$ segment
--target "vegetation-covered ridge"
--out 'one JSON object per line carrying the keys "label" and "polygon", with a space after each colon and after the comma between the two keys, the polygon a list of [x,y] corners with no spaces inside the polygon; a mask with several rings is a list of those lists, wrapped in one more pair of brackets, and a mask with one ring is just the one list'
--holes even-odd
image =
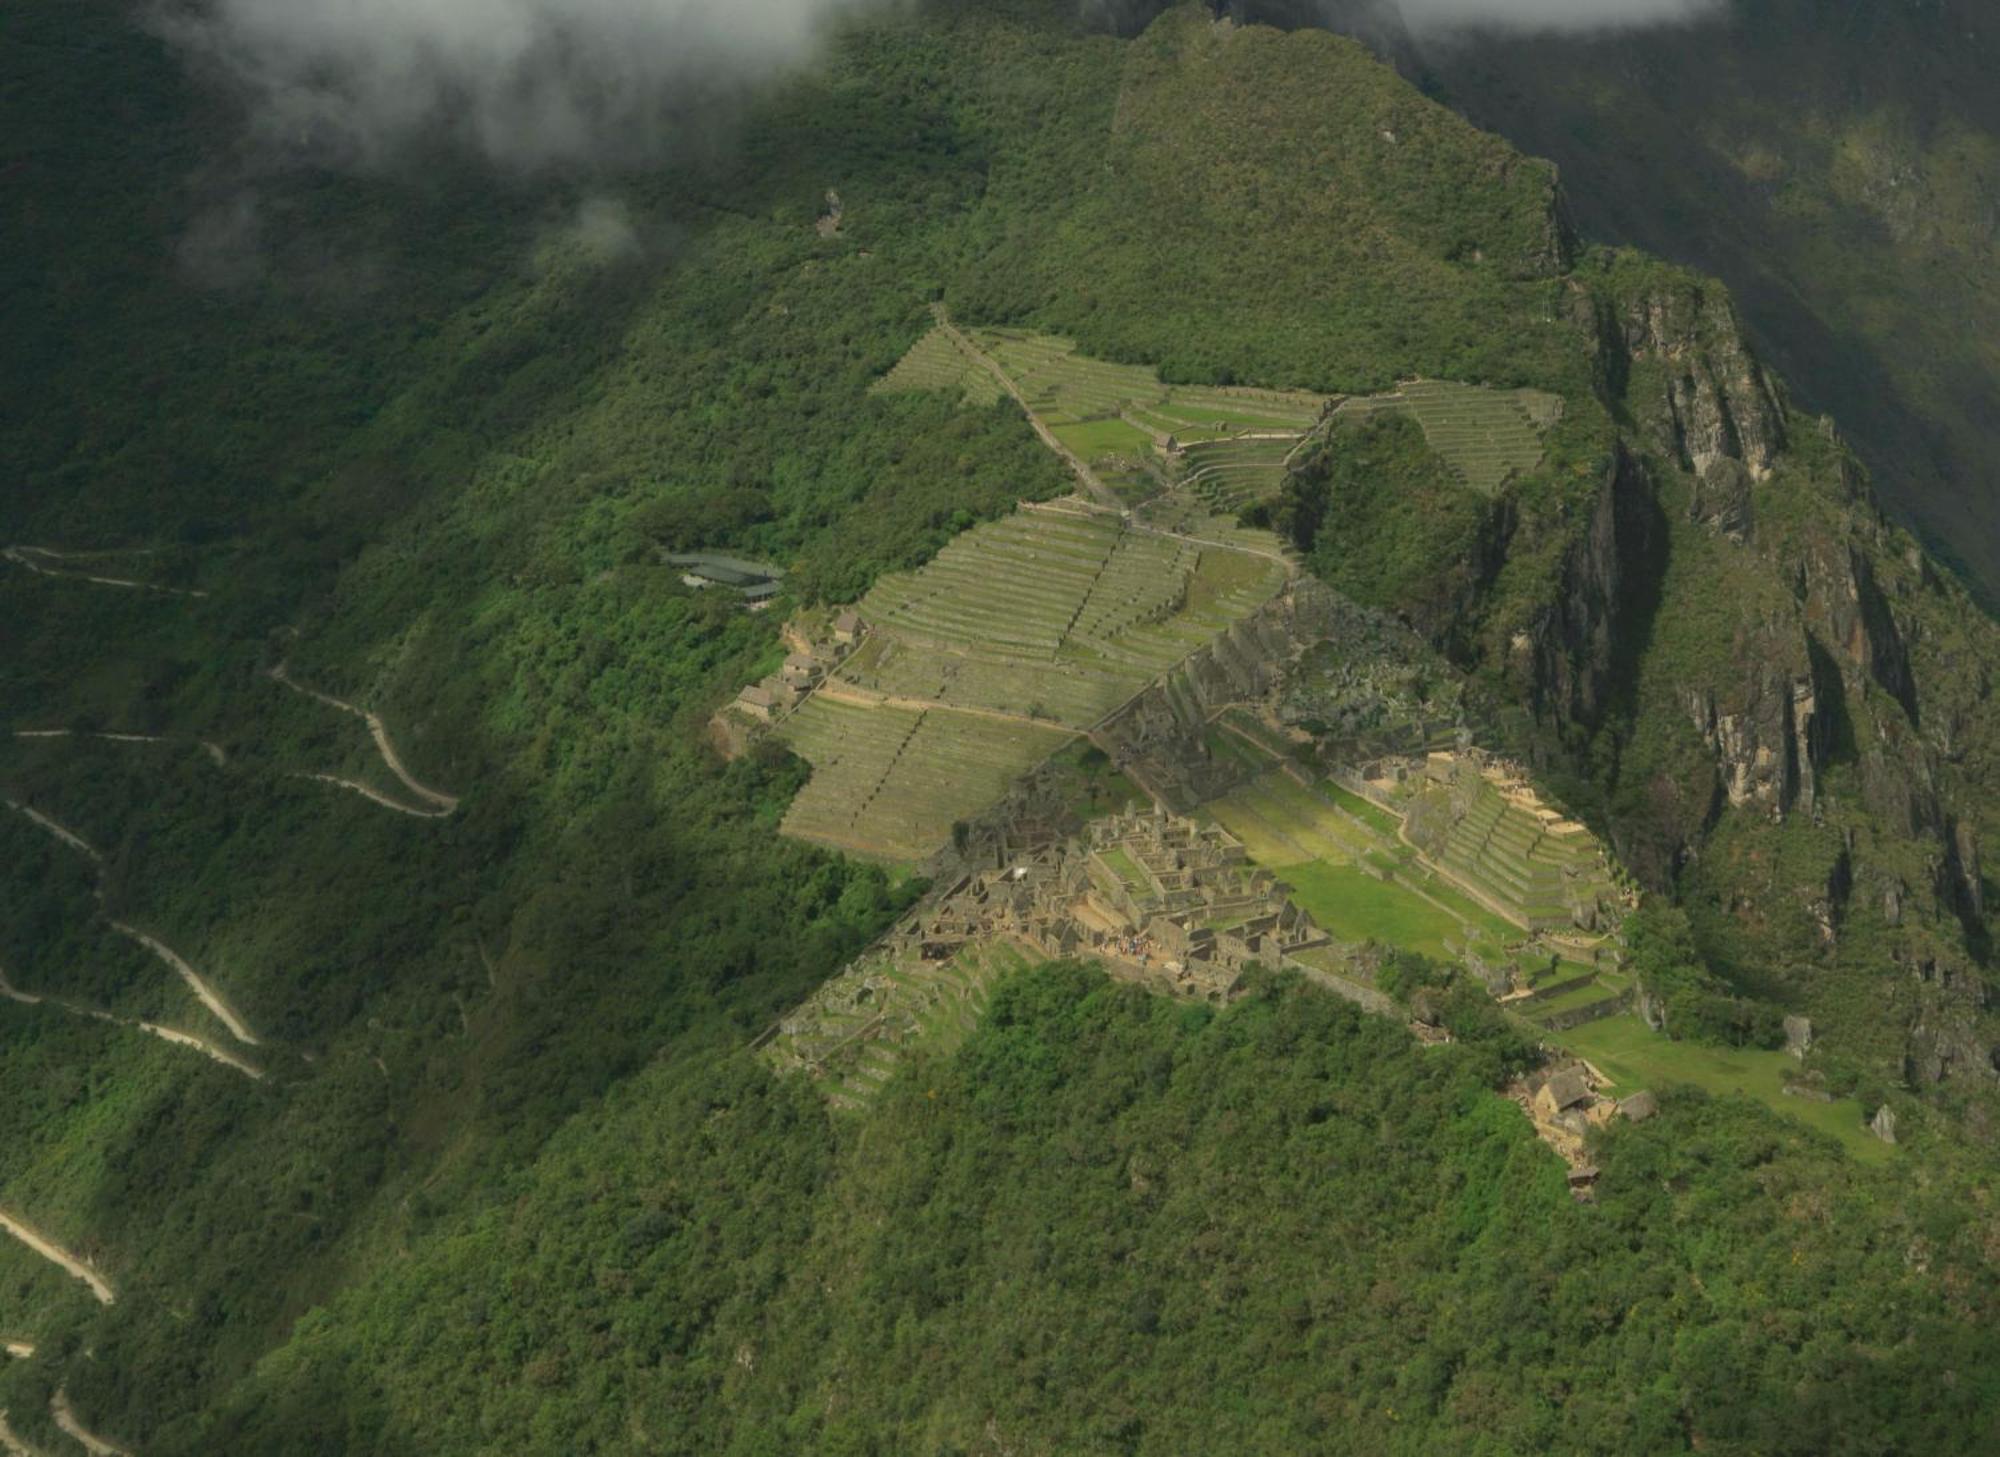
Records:
{"label": "vegetation-covered ridge", "polygon": [[[1896,1087],[1905,1053],[1951,1095],[1979,1073],[1977,845],[1994,783],[1969,681],[1987,629],[1853,497],[1838,446],[1754,391],[1713,288],[1639,259],[1577,251],[1555,212],[1553,172],[1470,128],[1338,38],[1219,26],[1190,6],[1131,43],[1079,34],[1067,0],[891,8],[841,30],[820,66],[752,97],[719,150],[626,178],[503,187],[444,158],[404,172],[259,178],[257,246],[218,256],[234,201],[206,150],[212,103],[117,9],[70,0],[20,13],[1,52],[1,451],[0,542],[149,558],[83,572],[177,588],[174,594],[75,580],[48,559],[0,562],[0,718],[48,738],[0,738],[0,785],[98,850],[99,869],[22,815],[0,814],[0,967],[41,1005],[0,998],[0,1208],[114,1281],[114,1306],[12,1237],[0,1241],[0,1362],[0,1404],[22,1442],[63,1451],[57,1411],[142,1453],[1151,1450],[1332,1448],[1808,1452],[1972,1446],[1991,1403],[1992,1240],[1975,1116],[1961,1147]],[[1308,471],[1327,491],[1312,559],[1358,597],[1402,613],[1467,667],[1476,697],[1629,863],[1683,903],[1647,944],[1671,1030],[1732,1021],[1738,1001],[1809,1006],[1821,1038],[1805,1071],[1902,1108],[1911,1164],[1889,1180],[1738,1098],[1682,1096],[1606,1143],[1597,1209],[1573,1208],[1557,1165],[1488,1089],[1522,1054],[1512,1034],[1427,1050],[1313,992],[1281,987],[1220,1012],[1126,994],[1073,967],[993,980],[989,1013],[949,1060],[911,1053],[862,1115],[836,1125],[809,1088],[771,1077],[744,1045],[850,963],[912,904],[911,882],[779,833],[808,769],[774,744],[722,763],[704,737],[714,710],[783,661],[780,621],[922,567],[969,529],[1072,486],[1016,404],[870,390],[934,325],[933,296],[963,328],[1048,336],[1179,385],[1365,395],[1420,377],[1561,396],[1542,460],[1486,498],[1450,474],[1407,418],[1330,433]],[[128,1024],[178,1025],[185,984],[98,914],[103,905],[226,987],[271,1062],[262,1082]],[[777,565],[788,598],[767,615],[682,583],[667,554]],[[1402,552],[1349,447],[1377,451],[1440,531]],[[613,259],[582,245],[585,192],[618,191],[638,246]],[[393,773],[362,721],[273,682],[272,667],[381,719],[414,784]],[[331,774],[452,813],[418,817],[294,773]],[[1424,570],[1462,530],[1464,573]],[[1799,738],[1800,681],[1827,716]]]}

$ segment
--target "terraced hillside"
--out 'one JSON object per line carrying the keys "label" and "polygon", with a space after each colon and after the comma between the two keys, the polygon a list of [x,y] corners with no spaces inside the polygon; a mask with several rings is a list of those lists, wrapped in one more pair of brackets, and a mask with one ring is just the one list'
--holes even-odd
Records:
{"label": "terraced hillside", "polygon": [[1229,439],[1196,442],[1185,449],[1182,456],[1182,481],[1216,511],[1233,514],[1256,502],[1273,498],[1282,487],[1287,462],[1300,443],[1300,436],[1280,433],[1247,435]]}
{"label": "terraced hillside", "polygon": [[998,402],[1005,393],[989,369],[962,348],[949,330],[938,328],[925,335],[889,373],[875,383],[871,392],[938,391],[954,395],[967,405],[988,406]]}
{"label": "terraced hillside", "polygon": [[1150,367],[1115,364],[1083,356],[1069,339],[1012,329],[957,330],[943,323],[922,338],[874,388],[879,391],[940,390],[973,404],[990,404],[1003,393],[1002,375],[1030,414],[1121,497],[1137,502],[1153,495],[1166,483],[1188,488],[1213,510],[1231,514],[1279,493],[1287,459],[1326,414],[1358,420],[1386,411],[1406,413],[1418,422],[1431,446],[1467,485],[1489,494],[1541,462],[1544,434],[1562,414],[1561,396],[1534,389],[1500,390],[1443,380],[1413,379],[1384,394],[1337,399],[1301,391],[1168,385]]}
{"label": "terraced hillside", "polygon": [[1006,785],[1281,590],[1286,575],[1280,559],[1132,525],[1115,515],[1081,509],[1027,509],[956,538],[924,569],[882,579],[859,606],[870,636],[779,730],[816,771],[784,820],[787,834],[901,861],[919,858],[944,844],[953,824],[996,800]]}
{"label": "terraced hillside", "polygon": [[1531,470],[1543,459],[1543,435],[1562,414],[1561,397],[1533,389],[1499,390],[1439,380],[1414,380],[1399,385],[1393,392],[1344,400],[1334,411],[1337,418],[1359,420],[1386,411],[1403,412],[1417,421],[1431,447],[1468,486],[1491,495],[1513,475]]}
{"label": "terraced hillside", "polygon": [[1412,835],[1444,870],[1484,903],[1531,931],[1576,930],[1579,913],[1591,920],[1620,897],[1608,861],[1594,837],[1584,827],[1563,819],[1501,770],[1489,766],[1482,771],[1462,762],[1454,768],[1448,785],[1425,789],[1411,805]]}
{"label": "terraced hillside", "polygon": [[1226,465],[1215,501],[1233,511],[1245,502],[1275,493],[1282,478],[1282,461],[1324,414],[1331,400],[1308,392],[1237,387],[1168,385],[1151,367],[1115,364],[1081,355],[1072,340],[1008,328],[960,331],[941,321],[874,387],[879,391],[938,389],[972,403],[986,403],[1000,394],[1002,376],[1032,417],[1118,497],[1135,504],[1174,484],[1194,484],[1197,470],[1207,467],[1206,480]]}
{"label": "terraced hillside", "polygon": [[913,1047],[947,1057],[972,1030],[985,1007],[995,979],[1028,963],[1028,954],[1008,941],[967,947],[945,961],[877,956],[867,957],[822,986],[809,1001],[784,1018],[763,1053],[780,1070],[804,1068],[827,1086],[837,1107],[858,1108],[872,1101]]}
{"label": "terraced hillside", "polygon": [[1073,735],[1059,727],[993,719],[940,707],[910,709],[886,703],[857,703],[823,692],[806,701],[785,725],[784,734],[794,749],[814,765],[813,777],[795,799],[782,824],[787,834],[868,856],[903,861],[918,859],[941,846],[954,824],[993,803],[1016,778],[1060,749]]}

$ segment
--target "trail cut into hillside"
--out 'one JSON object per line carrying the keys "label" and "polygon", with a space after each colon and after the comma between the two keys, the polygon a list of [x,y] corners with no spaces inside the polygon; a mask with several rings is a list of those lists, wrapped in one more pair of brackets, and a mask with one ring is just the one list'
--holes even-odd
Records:
{"label": "trail cut into hillside", "polygon": [[95,862],[101,862],[102,855],[82,837],[52,818],[10,797],[0,797],[0,801],[70,847]]}
{"label": "trail cut into hillside", "polygon": [[40,729],[36,730],[15,730],[13,736],[17,739],[47,739],[80,738],[106,742],[129,744],[193,744],[199,746],[218,768],[227,766],[227,754],[219,744],[209,740],[180,738],[169,736],[106,732],[81,731],[68,729]]}
{"label": "trail cut into hillside", "polygon": [[0,1453],[8,1457],[44,1457],[40,1450],[27,1444],[10,1425],[6,1411],[0,1408]]}
{"label": "trail cut into hillside", "polygon": [[137,1457],[133,1451],[85,1428],[78,1419],[64,1389],[59,1389],[51,1399],[50,1413],[58,1427],[95,1457]]}
{"label": "trail cut into hillside", "polygon": [[[225,1025],[236,1040],[248,1046],[261,1045],[240,1015],[211,983],[177,953],[153,936],[123,922],[107,918],[111,928],[144,946],[176,972],[203,1004]],[[102,863],[102,855],[81,837],[51,818],[10,798],[5,798],[6,804],[96,863]],[[144,1030],[176,1040],[169,1030],[147,1026]]]}
{"label": "trail cut into hillside", "polygon": [[205,598],[210,594],[200,589],[170,587],[134,579],[108,576],[80,570],[60,570],[41,564],[45,562],[75,559],[78,554],[64,554],[44,548],[12,546],[0,550],[0,556],[38,575],[55,579],[81,581],[124,589],[144,591],[158,594],[194,598]]}
{"label": "trail cut into hillside", "polygon": [[453,812],[448,808],[420,808],[406,804],[365,783],[331,774],[310,772],[297,774],[292,777],[331,785],[356,793],[385,808],[398,813],[421,818],[443,818]]}
{"label": "trail cut into hillside", "polygon": [[128,924],[115,920],[108,920],[112,929],[139,943],[168,965],[194,992],[198,999],[225,1025],[236,1040],[248,1046],[257,1046],[261,1043],[239,1014],[215,988],[182,957],[156,938]]}
{"label": "trail cut into hillside", "polygon": [[[416,779],[403,763],[379,715],[350,702],[301,684],[289,675],[286,665],[280,663],[269,670],[269,676],[281,685],[336,709],[360,718],[366,723],[377,749],[390,771],[418,798],[433,806],[438,816],[452,813],[460,803],[458,797],[432,789]],[[359,788],[349,782],[335,779],[330,781],[352,788]]]}
{"label": "trail cut into hillside", "polygon": [[173,1045],[197,1051],[217,1062],[257,1081],[262,1081],[265,1075],[263,1071],[232,1053],[191,1032],[142,1020],[124,1018],[108,1011],[62,999],[27,992],[14,985],[4,971],[0,969],[0,997],[25,1006],[48,1006],[73,1015],[154,1036]]}
{"label": "trail cut into hillside", "polygon": [[86,1260],[54,1243],[20,1220],[0,1209],[0,1229],[89,1287],[98,1302],[109,1307],[116,1302],[116,1292],[111,1283]]}

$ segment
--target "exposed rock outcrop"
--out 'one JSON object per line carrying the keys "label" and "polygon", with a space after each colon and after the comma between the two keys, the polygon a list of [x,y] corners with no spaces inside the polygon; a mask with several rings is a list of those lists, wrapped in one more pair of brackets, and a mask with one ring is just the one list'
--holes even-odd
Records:
{"label": "exposed rock outcrop", "polygon": [[1663,375],[1663,411],[1655,418],[1663,453],[1677,459],[1723,499],[1744,509],[1740,530],[1748,532],[1747,493],[1740,479],[1767,480],[1785,443],[1782,406],[1771,383],[1747,345],[1733,306],[1721,286],[1688,276],[1679,286],[1651,291],[1627,301],[1615,321],[1626,353],[1635,364],[1657,366]]}
{"label": "exposed rock outcrop", "polygon": [[1561,562],[1556,598],[1510,645],[1510,668],[1525,675],[1535,716],[1546,721],[1590,727],[1598,723],[1630,636],[1649,613],[1663,567],[1666,540],[1660,508],[1642,463],[1621,447],[1616,450],[1596,496],[1587,528],[1572,541]]}
{"label": "exposed rock outcrop", "polygon": [[1713,755],[1722,795],[1731,808],[1753,807],[1779,818],[1796,808],[1812,810],[1830,731],[1820,706],[1825,695],[1812,657],[1803,642],[1777,624],[1747,625],[1738,637],[1735,658],[1745,674],[1733,691],[1694,683],[1683,688],[1685,708],[1692,726]]}

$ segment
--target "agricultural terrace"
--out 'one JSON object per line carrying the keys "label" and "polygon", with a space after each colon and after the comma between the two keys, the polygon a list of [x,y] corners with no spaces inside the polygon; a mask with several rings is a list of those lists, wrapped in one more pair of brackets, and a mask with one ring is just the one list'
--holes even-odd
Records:
{"label": "agricultural terrace", "polygon": [[942,707],[906,708],[878,702],[850,702],[823,691],[808,698],[783,726],[782,735],[815,770],[783,819],[783,832],[877,860],[915,861],[941,847],[956,821],[973,816],[1000,798],[1016,779],[1060,749],[1073,736],[1068,729],[965,713]]}
{"label": "agricultural terrace", "polygon": [[1418,423],[1429,445],[1469,487],[1490,495],[1514,475],[1531,471],[1540,463],[1544,452],[1543,436],[1562,414],[1561,397],[1533,389],[1499,390],[1439,380],[1417,380],[1401,384],[1391,393],[1342,400],[1333,413],[1339,419],[1359,421],[1386,411],[1404,412]]}
{"label": "agricultural terrace", "polygon": [[1030,413],[1119,497],[1136,504],[1177,480],[1172,461],[1179,446],[1206,446],[1204,482],[1226,496],[1230,487],[1246,501],[1277,491],[1285,459],[1327,411],[1328,397],[1298,391],[1168,385],[1150,367],[1113,364],[1081,356],[1067,339],[1008,329],[981,329],[962,334],[942,325],[928,334],[874,387],[878,390],[941,389],[971,403],[985,403],[1002,393],[995,370],[1004,375]]}
{"label": "agricultural terrace", "polygon": [[1229,515],[1279,494],[1290,457],[1323,417],[1361,420],[1385,411],[1403,412],[1417,421],[1430,446],[1468,486],[1490,495],[1513,476],[1536,468],[1544,453],[1543,437],[1563,412],[1560,396],[1532,389],[1501,390],[1440,380],[1411,380],[1384,394],[1340,399],[1299,391],[1166,384],[1150,367],[1107,363],[1081,355],[1069,339],[998,327],[962,332],[941,325],[928,334],[874,387],[879,391],[940,390],[973,404],[990,404],[1003,393],[997,369],[1033,416],[1117,495],[1133,503],[1155,496],[1166,483],[1187,489],[1215,512]]}
{"label": "agricultural terrace", "polygon": [[1337,940],[1356,944],[1372,940],[1454,960],[1474,945],[1493,960],[1520,934],[1499,918],[1427,877],[1406,848],[1339,804],[1330,794],[1275,771],[1207,805],[1206,812],[1243,843],[1253,861],[1275,871],[1292,888],[1294,900]]}
{"label": "agricultural terrace", "polygon": [[882,579],[859,607],[871,630],[864,642],[778,731],[816,770],[784,822],[787,833],[894,861],[919,859],[943,845],[954,823],[992,804],[1012,781],[1115,710],[1161,674],[1278,593],[1287,576],[1280,561],[1131,526],[1111,514],[1040,507],[962,534],[921,570]]}
{"label": "agricultural terrace", "polygon": [[956,1049],[984,1012],[993,983],[1004,974],[1027,964],[1028,956],[1009,941],[968,946],[947,960],[929,961],[917,956],[894,958],[878,954],[864,958],[821,987],[810,1000],[785,1018],[762,1051],[779,1070],[804,1068],[823,1081],[836,1107],[864,1108],[890,1079],[908,1052],[917,1047],[944,1057]]}
{"label": "agricultural terrace", "polygon": [[[1414,795],[1412,807],[1421,825],[1428,821],[1431,828],[1416,835],[1437,864],[1476,898],[1530,931],[1563,931],[1575,925],[1575,907],[1607,904],[1618,899],[1609,861],[1590,831],[1543,805],[1528,786],[1496,767],[1452,762],[1448,784],[1431,784]],[[1437,755],[1432,764],[1448,763],[1448,756]]]}
{"label": "agricultural terrace", "polygon": [[871,393],[937,391],[953,395],[960,403],[980,407],[992,406],[1004,396],[1003,388],[984,363],[965,351],[951,331],[937,327],[920,339],[888,374],[873,384]]}
{"label": "agricultural terrace", "polygon": [[1276,435],[1251,435],[1191,443],[1183,450],[1181,482],[1215,511],[1232,515],[1255,503],[1275,498],[1282,489],[1287,465],[1304,437],[1280,434]]}

